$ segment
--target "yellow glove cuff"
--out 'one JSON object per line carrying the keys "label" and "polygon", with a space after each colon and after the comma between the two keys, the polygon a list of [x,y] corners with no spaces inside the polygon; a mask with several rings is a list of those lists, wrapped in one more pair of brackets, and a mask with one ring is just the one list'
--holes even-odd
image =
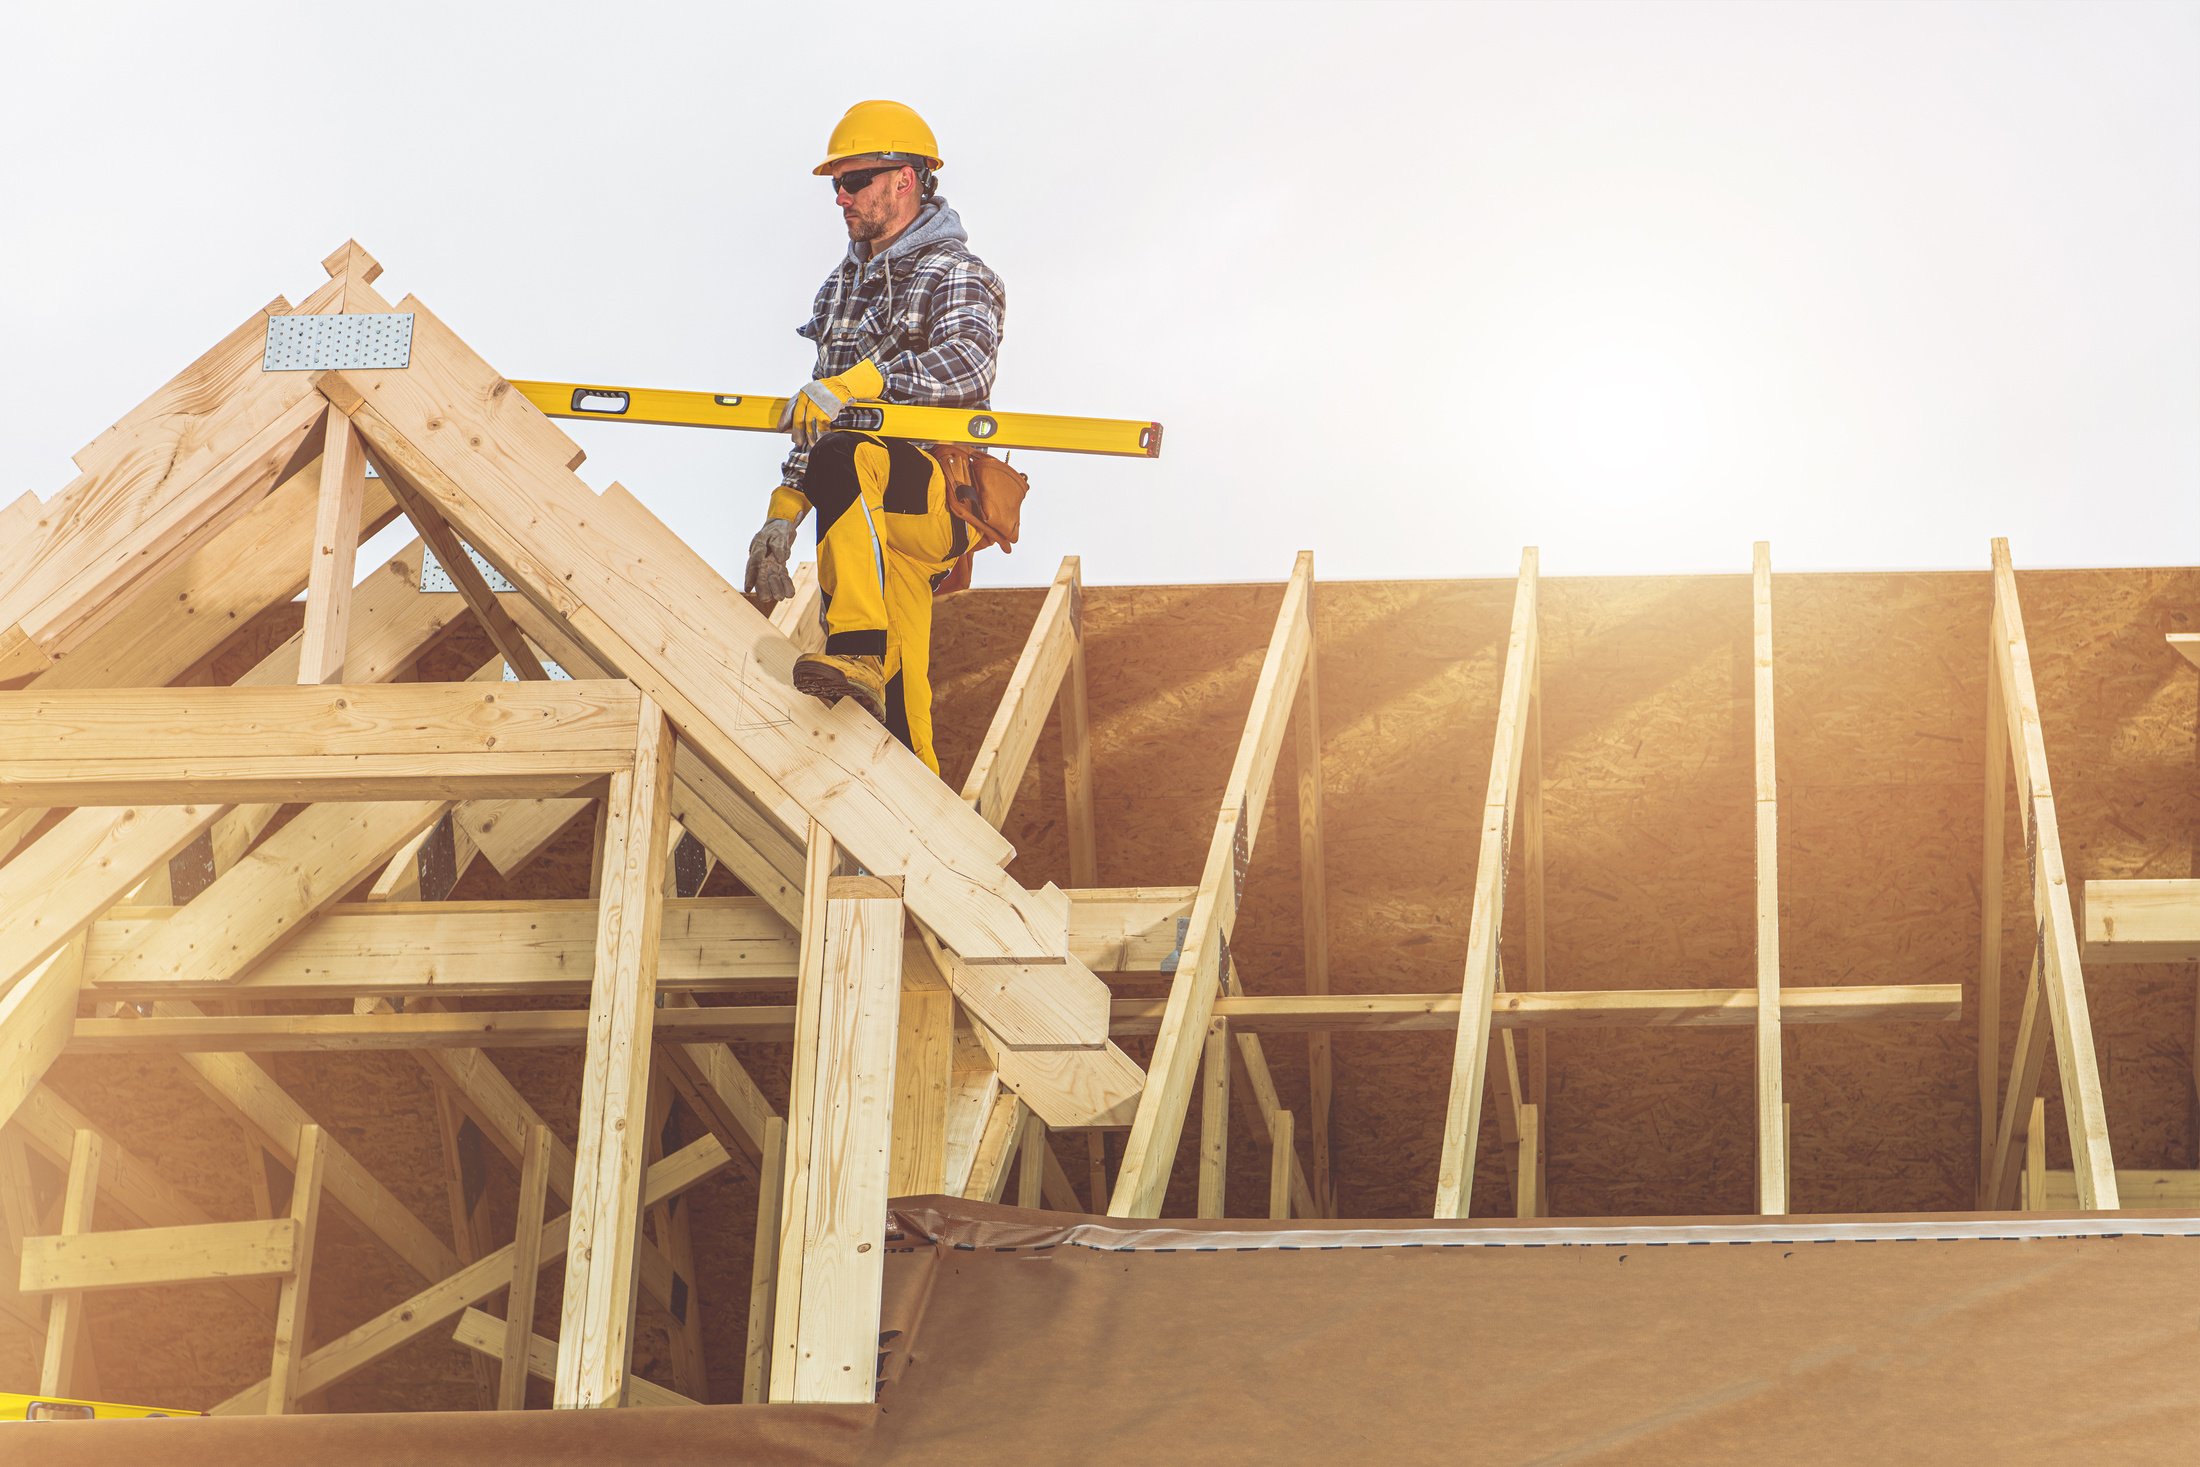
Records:
{"label": "yellow glove cuff", "polygon": [[884,381],[882,373],[874,363],[867,359],[830,380],[842,389],[851,401],[876,399],[883,391]]}

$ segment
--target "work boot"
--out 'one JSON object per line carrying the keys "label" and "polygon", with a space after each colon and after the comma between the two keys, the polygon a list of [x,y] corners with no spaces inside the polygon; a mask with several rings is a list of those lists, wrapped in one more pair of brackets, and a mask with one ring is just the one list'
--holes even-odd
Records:
{"label": "work boot", "polygon": [[883,658],[876,655],[838,655],[826,653],[809,653],[798,657],[793,670],[793,685],[797,691],[817,697],[830,706],[844,697],[851,697],[883,725],[885,721],[886,683]]}

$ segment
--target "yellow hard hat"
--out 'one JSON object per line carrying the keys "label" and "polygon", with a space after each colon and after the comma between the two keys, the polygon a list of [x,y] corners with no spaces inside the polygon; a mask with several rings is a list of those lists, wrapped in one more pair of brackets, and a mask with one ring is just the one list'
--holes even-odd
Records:
{"label": "yellow hard hat", "polygon": [[944,167],[932,130],[914,109],[900,102],[872,99],[852,105],[831,133],[826,159],[812,171],[817,175],[826,175],[834,163],[848,158],[880,154],[897,154],[924,158],[933,171]]}

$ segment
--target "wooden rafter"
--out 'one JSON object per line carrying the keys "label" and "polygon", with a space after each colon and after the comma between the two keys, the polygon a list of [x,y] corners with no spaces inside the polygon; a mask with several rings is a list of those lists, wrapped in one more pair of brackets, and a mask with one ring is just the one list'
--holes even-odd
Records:
{"label": "wooden rafter", "polygon": [[[1531,547],[1523,555],[1507,648],[1487,794],[1483,808],[1460,1014],[1439,1165],[1435,1215],[1440,1218],[1464,1218],[1470,1209],[1493,1005],[1500,986],[1499,938],[1502,930],[1505,868],[1511,845],[1538,657],[1537,552]],[[1508,1049],[1501,1055],[1501,1070],[1511,1063]],[[1517,1081],[1507,1091],[1517,1105]]]}
{"label": "wooden rafter", "polygon": [[[2051,1034],[2061,1087],[2068,1136],[2083,1207],[2110,1211],[2120,1206],[2071,899],[2030,658],[2007,540],[1992,541],[1994,662],[2029,866],[2032,898],[2034,979],[2028,989],[2027,1010],[2043,1009],[2048,1023],[2031,1025],[2034,1046]],[[2028,1064],[2025,1037],[2020,1035],[2018,1064],[2006,1096],[1989,1185],[1989,1206],[2013,1205],[2017,1171],[2011,1162],[2014,1127],[2009,1118],[2028,1109],[2036,1082],[2037,1064]]]}
{"label": "wooden rafter", "polygon": [[1759,541],[1753,549],[1753,686],[1756,955],[1755,1089],[1757,1158],[1756,1211],[1761,1215],[1783,1215],[1788,1209],[1788,1168],[1782,1067],[1777,788],[1774,736],[1774,687],[1771,612],[1771,570],[1769,545]]}
{"label": "wooden rafter", "polygon": [[1156,1045],[1108,1211],[1115,1216],[1159,1216],[1217,996],[1237,990],[1227,948],[1238,912],[1243,875],[1257,836],[1292,703],[1311,654],[1312,554],[1301,552],[1285,590],[1223,796]]}

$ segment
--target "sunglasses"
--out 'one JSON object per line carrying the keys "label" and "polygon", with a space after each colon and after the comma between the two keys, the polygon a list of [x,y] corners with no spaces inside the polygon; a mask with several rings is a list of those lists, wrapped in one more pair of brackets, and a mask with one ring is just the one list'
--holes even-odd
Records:
{"label": "sunglasses", "polygon": [[843,191],[852,196],[859,194],[875,179],[881,175],[893,173],[911,165],[904,163],[896,163],[864,169],[850,170],[830,179],[836,197]]}

